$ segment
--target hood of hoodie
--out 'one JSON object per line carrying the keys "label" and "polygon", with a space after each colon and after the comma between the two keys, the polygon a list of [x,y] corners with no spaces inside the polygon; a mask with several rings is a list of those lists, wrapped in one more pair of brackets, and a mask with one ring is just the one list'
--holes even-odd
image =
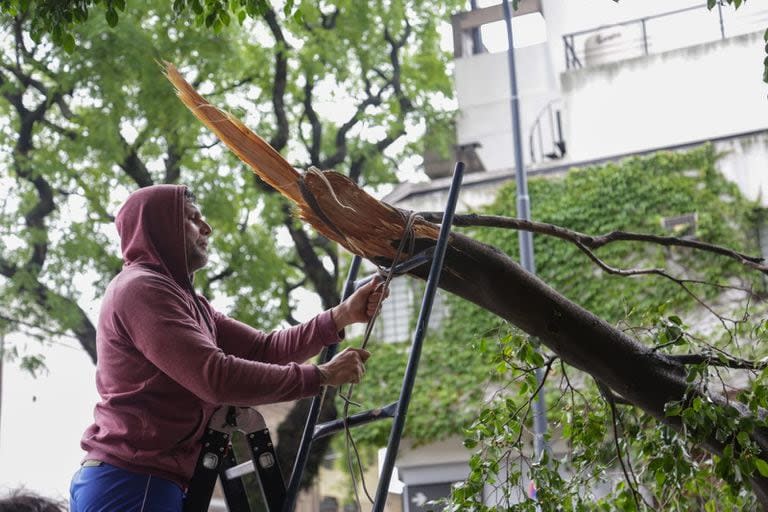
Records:
{"label": "hood of hoodie", "polygon": [[184,222],[185,193],[186,187],[179,185],[156,185],[137,190],[130,195],[120,210],[116,218],[116,227],[120,237],[124,266],[141,265],[162,273],[170,277],[185,289],[189,289],[191,282],[187,264]]}

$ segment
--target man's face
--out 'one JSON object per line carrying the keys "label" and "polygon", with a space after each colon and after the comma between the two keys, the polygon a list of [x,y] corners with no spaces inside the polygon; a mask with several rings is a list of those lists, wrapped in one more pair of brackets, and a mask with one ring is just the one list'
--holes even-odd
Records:
{"label": "man's face", "polygon": [[185,248],[189,273],[193,273],[206,265],[208,258],[207,252],[208,242],[208,238],[212,231],[211,227],[204,221],[199,209],[191,200],[185,200],[184,215],[185,220],[184,224],[185,230],[186,247]]}

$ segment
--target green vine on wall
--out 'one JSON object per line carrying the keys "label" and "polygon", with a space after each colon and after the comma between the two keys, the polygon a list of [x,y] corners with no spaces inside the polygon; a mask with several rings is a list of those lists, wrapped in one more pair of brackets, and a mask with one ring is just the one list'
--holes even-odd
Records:
{"label": "green vine on wall", "polygon": [[[486,311],[453,297],[445,324],[426,341],[405,434],[417,444],[465,433],[467,447],[477,450],[470,460],[472,471],[468,480],[456,490],[454,506],[483,508],[475,500],[479,490],[498,477],[499,469],[513,452],[509,446],[525,447],[530,440],[525,431],[531,415],[521,415],[536,385],[532,370],[546,362],[527,338]],[[716,170],[718,154],[708,145],[686,152],[669,152],[571,171],[563,177],[532,179],[529,184],[533,218],[593,235],[618,230],[670,235],[661,219],[692,213],[696,215],[695,237],[749,253],[757,253],[756,222],[761,211]],[[537,274],[563,294],[611,322],[644,327],[645,341],[675,350],[697,326],[687,326],[682,319],[698,304],[676,284],[659,277],[620,277],[603,274],[578,249],[565,241],[534,235]],[[578,477],[566,480],[557,474],[559,463],[508,464],[508,483],[526,474],[536,477],[540,499],[548,494],[567,510],[597,503],[606,511],[624,502],[630,511],[636,505],[630,488],[621,480],[602,501],[584,494],[586,481],[602,478],[616,464],[609,409],[586,377],[549,359],[553,384],[547,391],[548,403],[562,404],[551,420],[553,428],[571,445],[568,468],[581,467]],[[658,266],[704,281],[760,288],[761,280],[746,281],[737,265],[717,256],[638,243],[621,243],[601,248],[596,254],[611,265],[622,268]],[[624,415],[623,431],[637,439],[631,450],[646,451],[653,470],[644,478],[678,485],[691,477],[711,478],[711,469],[680,456],[688,450],[687,441],[657,422],[633,413]],[[407,343],[375,346],[364,384],[358,394],[367,408],[396,401],[407,355]],[[516,257],[518,238],[513,230],[473,229],[471,235]],[[496,200],[482,213],[515,216],[515,184],[511,183],[500,188]],[[355,432],[356,440],[371,447],[384,445],[390,426],[386,422]],[[738,486],[711,503],[750,504],[750,494]],[[683,498],[698,492],[704,508],[722,488],[705,489],[701,482],[689,484]],[[701,299],[710,300],[722,292],[719,288],[701,285],[692,288]],[[565,398],[559,382],[569,379],[578,383]],[[660,499],[672,503],[671,491],[659,493]],[[499,489],[514,493],[499,480]],[[534,503],[523,499],[520,510]],[[754,393],[765,394],[759,385]]]}

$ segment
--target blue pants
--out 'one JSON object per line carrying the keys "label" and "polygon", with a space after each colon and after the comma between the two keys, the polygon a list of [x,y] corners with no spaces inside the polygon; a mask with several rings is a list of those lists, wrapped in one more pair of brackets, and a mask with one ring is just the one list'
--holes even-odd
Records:
{"label": "blue pants", "polygon": [[70,490],[70,512],[181,512],[184,492],[176,483],[154,476],[127,471],[105,463],[99,466],[81,467],[73,477]]}

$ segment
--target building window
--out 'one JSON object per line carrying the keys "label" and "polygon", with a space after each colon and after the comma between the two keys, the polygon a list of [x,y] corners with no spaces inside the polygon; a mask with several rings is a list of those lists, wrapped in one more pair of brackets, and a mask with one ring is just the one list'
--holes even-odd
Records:
{"label": "building window", "polygon": [[[401,277],[390,281],[390,296],[384,303],[373,334],[375,338],[385,342],[394,342],[411,341],[425,289],[425,283],[413,278]],[[430,317],[429,328],[433,330],[441,326],[447,315],[447,305],[444,291],[438,290],[434,299]]]}
{"label": "building window", "polygon": [[409,279],[403,277],[394,279],[390,283],[390,296],[383,304],[382,310],[373,333],[376,338],[386,342],[397,342],[409,340],[411,331],[414,305],[414,292]]}
{"label": "building window", "polygon": [[686,239],[694,239],[695,237],[697,224],[697,214],[694,212],[672,217],[664,217],[661,222],[663,227],[670,232],[674,236]]}

